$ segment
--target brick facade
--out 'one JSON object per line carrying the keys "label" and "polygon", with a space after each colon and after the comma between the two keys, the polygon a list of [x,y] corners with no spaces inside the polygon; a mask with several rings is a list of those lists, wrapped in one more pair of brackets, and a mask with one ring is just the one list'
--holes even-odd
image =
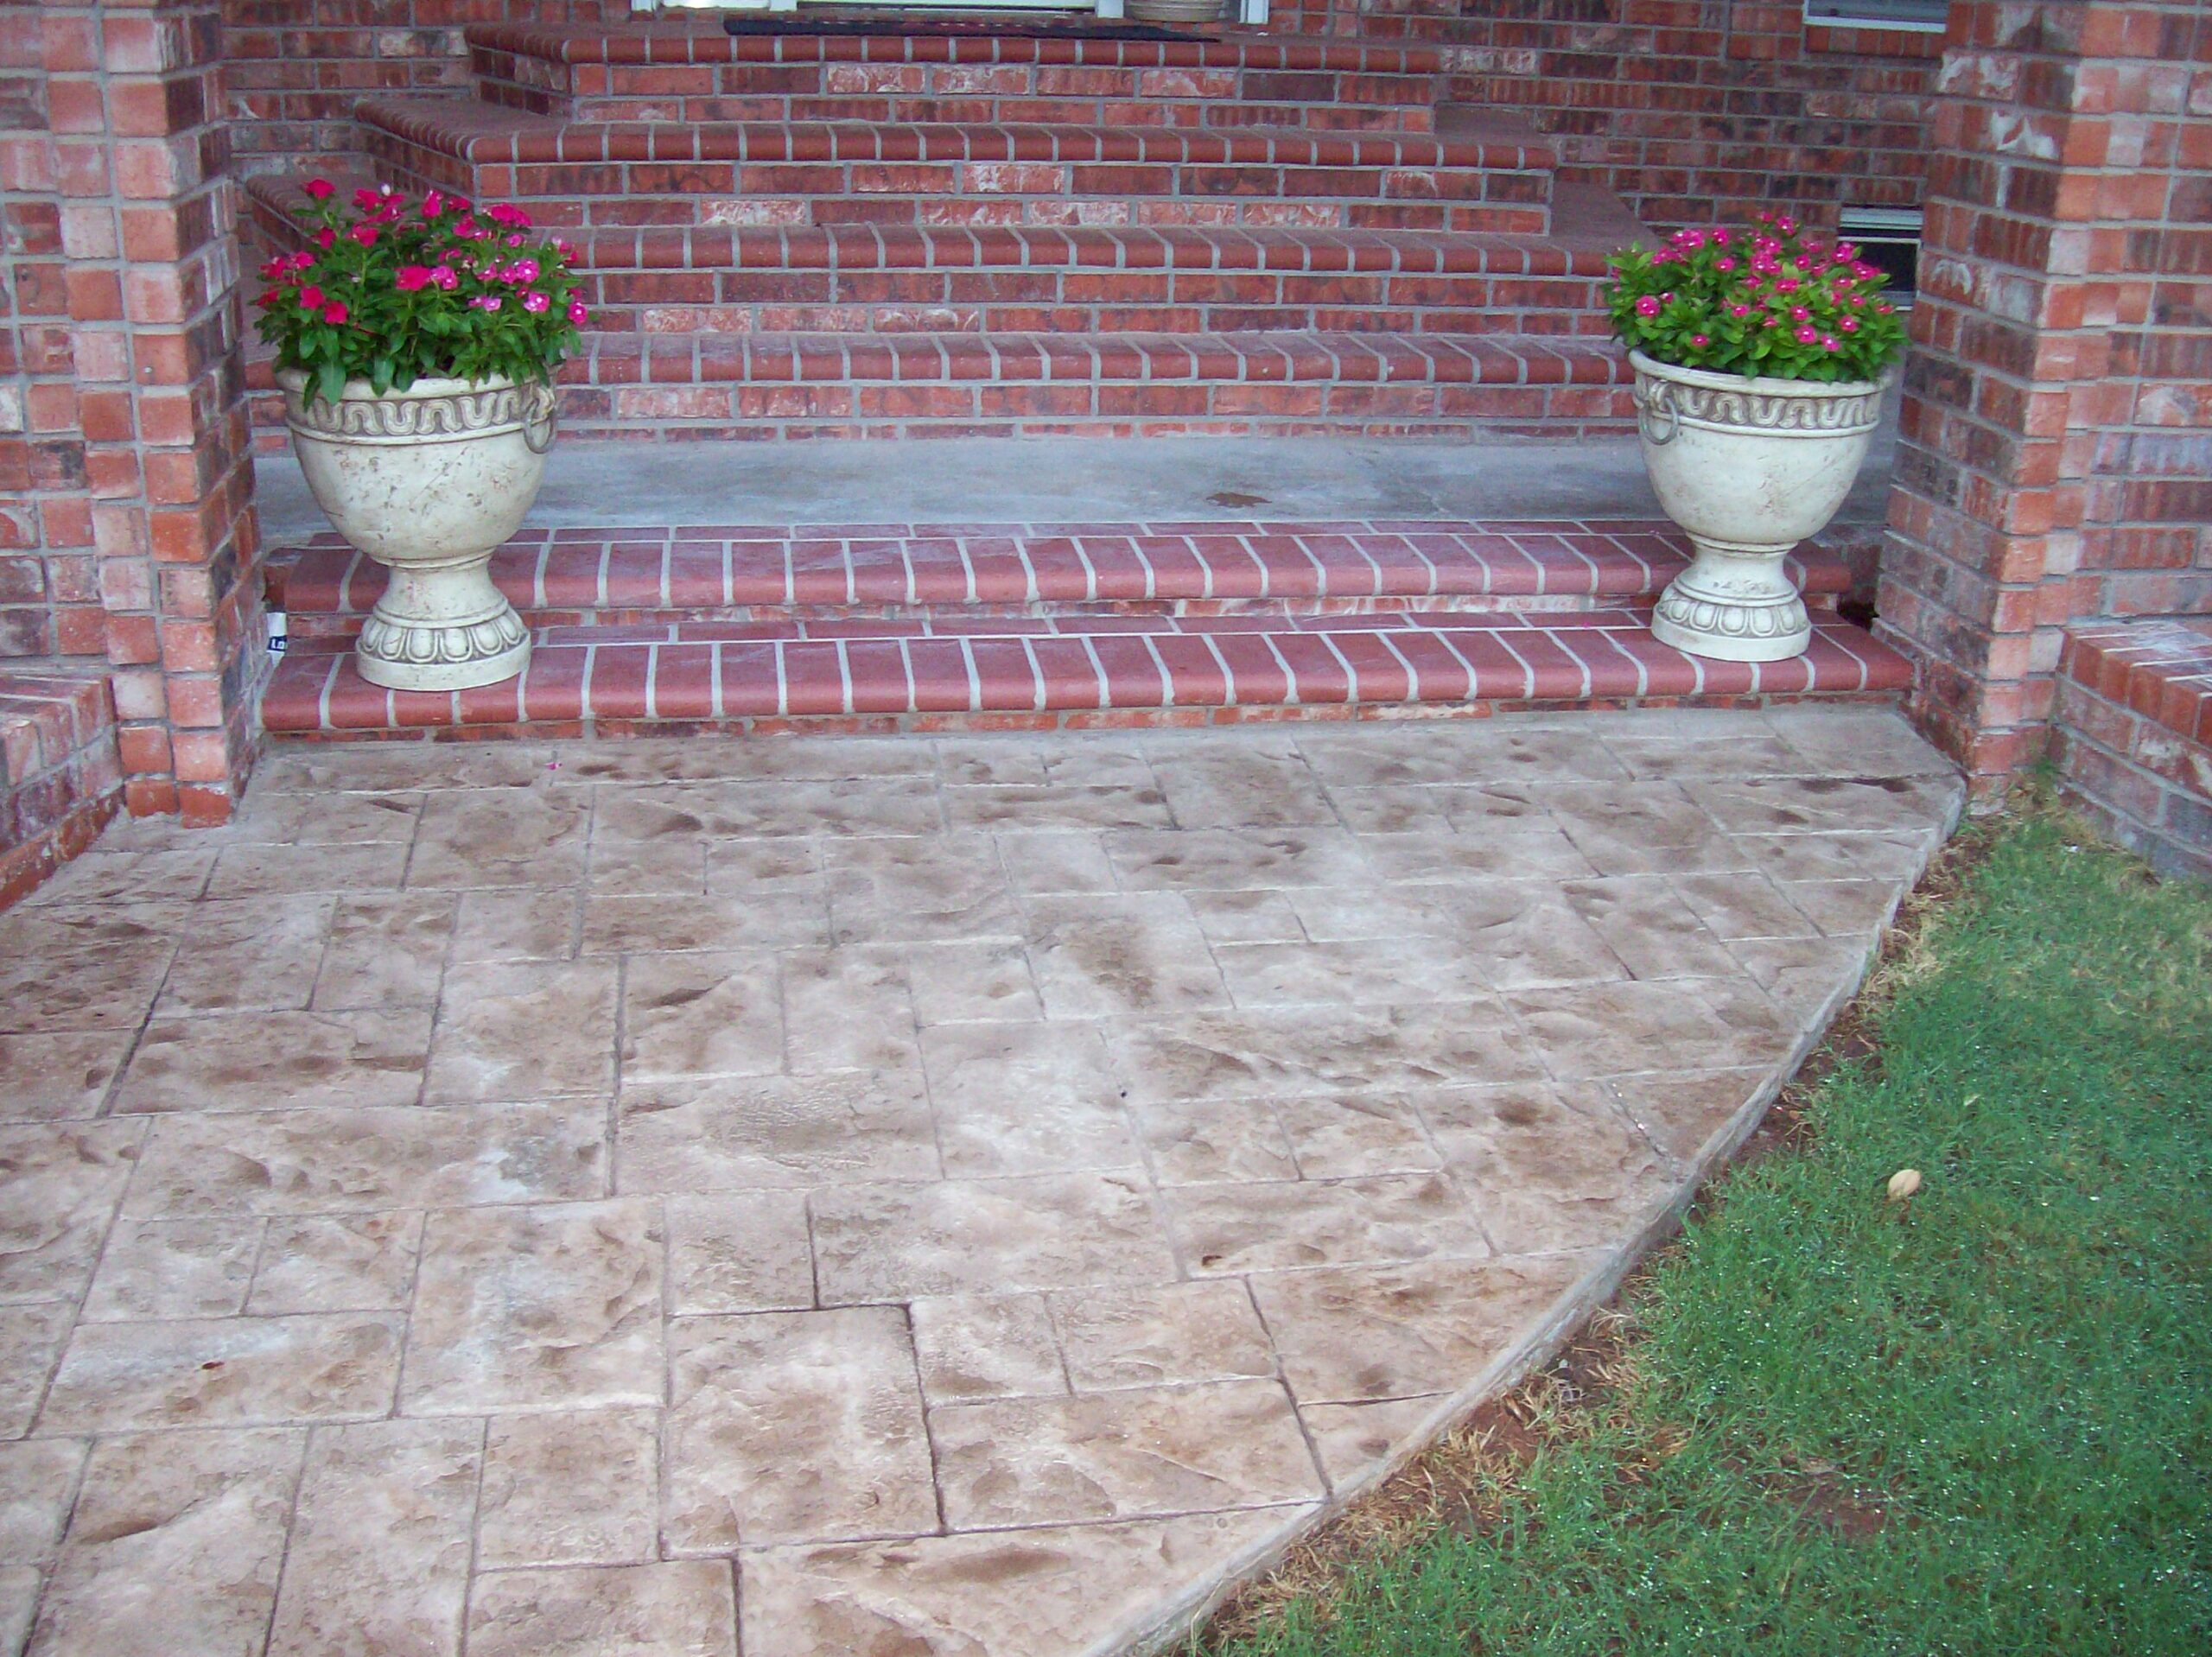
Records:
{"label": "brick facade", "polygon": [[1840,206],[1913,206],[1919,203],[1930,93],[1942,37],[1927,33],[1808,26],[1796,0],[1292,0],[1273,10],[1276,29],[1428,42],[1447,48],[1449,98],[1465,105],[1515,111],[1564,148],[1567,176],[1607,187],[1654,227],[1741,219],[1758,207],[1790,202],[1812,221],[1828,223]]}
{"label": "brick facade", "polygon": [[2182,615],[2212,607],[2212,22],[2196,3],[2011,5],[1976,0],[1955,5],[1930,173],[1928,232],[1879,604],[1885,634],[1917,659],[1923,722],[1992,791],[2047,746],[2065,628],[2084,618]]}
{"label": "brick facade", "polygon": [[219,92],[221,22],[216,5],[172,0],[107,0],[0,9],[0,188],[5,189],[5,325],[0,375],[0,653],[108,663],[130,809],[224,821],[251,762],[254,678],[260,668],[258,581],[239,333],[235,197]]}

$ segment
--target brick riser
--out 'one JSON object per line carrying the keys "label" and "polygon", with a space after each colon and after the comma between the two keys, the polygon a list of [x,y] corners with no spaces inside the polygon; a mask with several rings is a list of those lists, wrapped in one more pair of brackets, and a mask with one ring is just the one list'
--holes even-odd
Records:
{"label": "brick riser", "polygon": [[371,99],[360,105],[369,154],[382,174],[489,200],[519,201],[548,226],[776,224],[1077,224],[1295,225],[1543,235],[1550,230],[1550,152],[1506,144],[1441,142],[1415,134],[1328,135],[1281,129],[1198,130],[1096,125],[794,124],[588,124],[521,116],[480,102],[429,98]]}
{"label": "brick riser", "polygon": [[[1609,246],[1601,226],[1578,240],[1329,231],[848,225],[830,227],[603,229],[575,235],[594,331],[603,333],[1217,333],[1256,330],[1605,336],[1602,297]],[[270,247],[302,244],[285,211],[289,181],[258,180],[249,187],[257,235]]]}
{"label": "brick riser", "polygon": [[1435,54],[1337,42],[1249,39],[1203,42],[727,36],[717,29],[663,25],[639,30],[564,30],[493,24],[467,30],[472,70],[485,100],[528,112],[620,120],[847,119],[1066,122],[1173,126],[1286,124],[1325,130],[1431,130],[1441,66]]}
{"label": "brick riser", "polygon": [[264,698],[264,727],[276,735],[464,737],[674,734],[708,730],[1041,728],[1427,714],[1468,716],[1513,709],[1756,702],[1783,697],[1890,695],[1910,680],[1908,664],[1853,626],[1823,624],[1807,656],[1761,665],[1700,662],[1652,640],[1646,612],[1598,611],[1572,617],[1055,618],[877,624],[868,637],[808,638],[801,624],[695,624],[549,631],[520,680],[480,690],[443,694],[384,692],[361,681],[348,656],[328,649],[286,657]]}
{"label": "brick riser", "polygon": [[[562,372],[562,429],[572,437],[640,440],[1216,433],[1465,435],[1470,427],[1558,436],[1626,429],[1634,418],[1625,362],[1610,345],[1473,336],[1265,333],[1237,335],[591,335]],[[255,364],[256,420],[280,444],[282,420],[265,362]]]}
{"label": "brick riser", "polygon": [[[1569,612],[1651,600],[1688,562],[1684,541],[1671,526],[1625,520],[1527,530],[1448,523],[1089,525],[1058,533],[1050,526],[855,526],[810,529],[534,531],[511,543],[494,557],[493,579],[533,626],[723,620],[836,626],[941,616],[1179,616]],[[295,639],[351,638],[385,587],[385,572],[333,536],[271,556],[270,604],[288,611]],[[1827,609],[1849,580],[1845,562],[1809,546],[1790,570],[1817,607]]]}

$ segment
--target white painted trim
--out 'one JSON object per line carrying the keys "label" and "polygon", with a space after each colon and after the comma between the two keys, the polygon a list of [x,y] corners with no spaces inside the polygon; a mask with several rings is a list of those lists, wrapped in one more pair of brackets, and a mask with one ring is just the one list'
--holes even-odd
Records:
{"label": "white painted trim", "polygon": [[1269,0],[1238,0],[1237,16],[1240,22],[1248,25],[1262,25],[1269,21]]}

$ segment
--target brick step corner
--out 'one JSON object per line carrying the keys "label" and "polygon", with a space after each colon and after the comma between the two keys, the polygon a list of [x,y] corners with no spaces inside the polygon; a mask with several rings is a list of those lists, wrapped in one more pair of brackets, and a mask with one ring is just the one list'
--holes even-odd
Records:
{"label": "brick step corner", "polygon": [[956,632],[880,626],[863,633],[815,638],[795,625],[680,623],[623,629],[548,630],[520,679],[480,690],[436,694],[384,691],[362,682],[346,651],[304,650],[287,655],[263,698],[263,726],[277,736],[607,735],[791,728],[902,729],[1163,724],[1659,705],[1749,703],[1807,697],[1888,697],[1910,682],[1905,660],[1847,622],[1822,621],[1807,655],[1764,665],[1704,662],[1661,645],[1649,635],[1647,611],[1608,609],[1566,617],[1094,618],[977,620]]}

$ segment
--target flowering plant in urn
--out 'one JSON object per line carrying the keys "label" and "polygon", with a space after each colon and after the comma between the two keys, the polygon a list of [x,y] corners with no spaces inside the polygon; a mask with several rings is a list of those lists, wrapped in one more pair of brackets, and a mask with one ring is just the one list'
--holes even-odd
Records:
{"label": "flowering plant in urn", "polygon": [[1692,653],[1737,660],[1770,660],[1798,653],[1810,642],[1809,618],[1783,565],[1789,550],[1827,524],[1849,492],[1878,423],[1888,374],[1907,342],[1901,314],[1885,294],[1887,273],[1860,258],[1852,244],[1809,234],[1789,216],[1758,213],[1752,229],[1692,228],[1678,232],[1658,248],[1632,247],[1614,255],[1608,306],[1614,333],[1630,348],[1643,456],[1664,511],[1689,533],[1697,559],[1662,596],[1653,622],[1656,636]]}
{"label": "flowering plant in urn", "polygon": [[307,244],[263,265],[257,331],[274,347],[288,421],[311,491],[343,535],[392,573],[356,649],[357,665],[372,682],[399,689],[450,690],[512,677],[528,659],[528,634],[489,576],[490,553],[518,529],[541,482],[556,413],[552,377],[588,316],[567,243],[533,232],[528,214],[509,205],[482,207],[432,188],[418,199],[385,187],[360,188],[345,208],[327,180],[305,184],[308,204],[298,209]]}

